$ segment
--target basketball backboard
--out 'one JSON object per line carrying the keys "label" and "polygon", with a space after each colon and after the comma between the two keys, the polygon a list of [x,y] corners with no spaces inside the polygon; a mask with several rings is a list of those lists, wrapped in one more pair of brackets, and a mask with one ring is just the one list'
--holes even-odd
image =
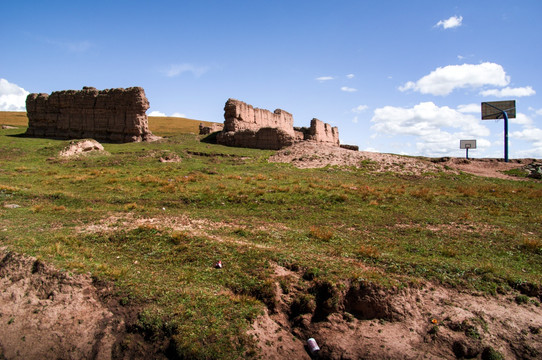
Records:
{"label": "basketball backboard", "polygon": [[504,117],[503,112],[506,111],[508,118],[516,118],[516,107],[515,100],[510,100],[508,101],[483,102],[482,101],[481,106],[482,120],[495,119],[503,119]]}
{"label": "basketball backboard", "polygon": [[460,140],[460,149],[476,149],[476,140]]}

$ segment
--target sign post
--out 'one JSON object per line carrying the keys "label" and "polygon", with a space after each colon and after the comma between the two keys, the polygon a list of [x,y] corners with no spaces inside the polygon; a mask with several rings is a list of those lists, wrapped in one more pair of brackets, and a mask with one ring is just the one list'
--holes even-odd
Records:
{"label": "sign post", "polygon": [[476,140],[460,140],[460,149],[466,149],[466,159],[468,159],[468,153],[469,149],[476,149]]}
{"label": "sign post", "polygon": [[516,118],[516,107],[515,100],[509,100],[507,101],[485,102],[481,103],[482,120],[497,119],[504,119],[504,156],[505,162],[508,162],[508,118]]}

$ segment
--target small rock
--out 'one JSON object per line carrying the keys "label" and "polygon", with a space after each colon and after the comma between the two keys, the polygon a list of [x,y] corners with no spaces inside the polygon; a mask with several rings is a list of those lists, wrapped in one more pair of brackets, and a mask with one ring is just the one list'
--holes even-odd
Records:
{"label": "small rock", "polygon": [[11,209],[20,208],[20,205],[16,204],[8,204],[4,205],[4,209],[5,208]]}

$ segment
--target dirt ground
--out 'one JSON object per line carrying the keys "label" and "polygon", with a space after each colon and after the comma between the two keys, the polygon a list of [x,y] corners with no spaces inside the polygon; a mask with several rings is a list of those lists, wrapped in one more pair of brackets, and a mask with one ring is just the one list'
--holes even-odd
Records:
{"label": "dirt ground", "polygon": [[156,353],[153,358],[166,358],[158,352],[153,345],[146,342],[142,336],[133,331],[138,311],[137,307],[121,306],[111,287],[97,283],[88,275],[77,275],[60,271],[34,258],[19,255],[0,247],[0,359],[130,359],[137,358],[144,359],[150,353]]}
{"label": "dirt ground", "polygon": [[518,180],[518,178],[507,175],[501,172],[508,170],[521,167],[534,161],[534,159],[513,159],[507,163],[497,159],[483,159],[445,158],[435,159],[410,157],[372,152],[362,151],[354,151],[312,142],[302,142],[281,150],[270,158],[269,162],[277,162],[290,163],[299,168],[317,168],[329,165],[346,166],[353,166],[379,172],[392,172],[410,175],[418,175],[429,172],[446,171],[461,171],[480,176],[493,177],[505,179]]}
{"label": "dirt ground", "polygon": [[[370,284],[350,285],[340,295],[338,308],[332,311],[320,300],[298,315],[292,312],[292,300],[316,284],[312,281],[300,287],[296,281],[289,282],[291,287],[285,293],[279,283],[281,278],[300,279],[300,274],[276,265],[275,270],[276,306],[257,319],[249,333],[255,337],[263,359],[311,359],[305,340],[314,337],[320,348],[319,359],[419,359],[466,358],[493,359],[490,354],[501,354],[506,359],[537,359],[542,353],[542,309],[539,304],[540,290],[525,301],[518,302],[515,294],[491,296],[473,294],[430,284],[424,284],[402,289],[381,289]],[[22,256],[0,249],[0,359],[127,359],[166,358],[167,341],[157,344],[148,344],[133,325],[139,309],[120,306],[112,288],[97,283],[88,275],[75,275],[60,271],[34,258]]]}
{"label": "dirt ground", "polygon": [[342,300],[337,311],[326,316],[318,305],[313,312],[292,318],[291,303],[298,289],[290,289],[286,295],[277,284],[281,277],[299,276],[291,271],[277,266],[276,272],[278,305],[275,311],[268,311],[256,321],[251,333],[256,337],[265,359],[311,359],[306,339],[313,337],[320,347],[319,358],[330,359],[443,359],[463,358],[497,359],[489,355],[501,354],[504,359],[535,359],[542,355],[542,310],[537,300],[518,305],[513,295],[486,296],[466,293],[432,284],[425,284],[404,289],[383,289],[369,285],[351,286],[340,296]]}

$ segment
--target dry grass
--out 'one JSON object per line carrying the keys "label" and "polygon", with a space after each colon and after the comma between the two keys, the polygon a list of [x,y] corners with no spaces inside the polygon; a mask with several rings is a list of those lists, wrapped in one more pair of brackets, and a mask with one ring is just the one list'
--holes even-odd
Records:
{"label": "dry grass", "polygon": [[[192,119],[175,117],[159,117],[149,116],[149,127],[152,132],[158,134],[164,134],[192,133],[199,134],[199,124],[203,122],[206,126],[212,124],[212,122],[196,120]],[[28,118],[26,112],[18,112],[0,111],[0,125],[23,126],[23,127],[28,126]]]}
{"label": "dry grass", "polygon": [[310,229],[310,236],[313,238],[324,241],[328,241],[332,239],[334,235],[333,230],[327,227],[317,226],[311,226]]}
{"label": "dry grass", "polygon": [[210,122],[184,118],[172,117],[161,117],[149,116],[149,129],[155,134],[159,135],[163,135],[183,133],[190,133],[199,134],[199,124],[202,123],[208,126],[214,123]]}
{"label": "dry grass", "polygon": [[0,125],[23,126],[28,126],[28,120],[26,112],[18,112],[0,111]]}

